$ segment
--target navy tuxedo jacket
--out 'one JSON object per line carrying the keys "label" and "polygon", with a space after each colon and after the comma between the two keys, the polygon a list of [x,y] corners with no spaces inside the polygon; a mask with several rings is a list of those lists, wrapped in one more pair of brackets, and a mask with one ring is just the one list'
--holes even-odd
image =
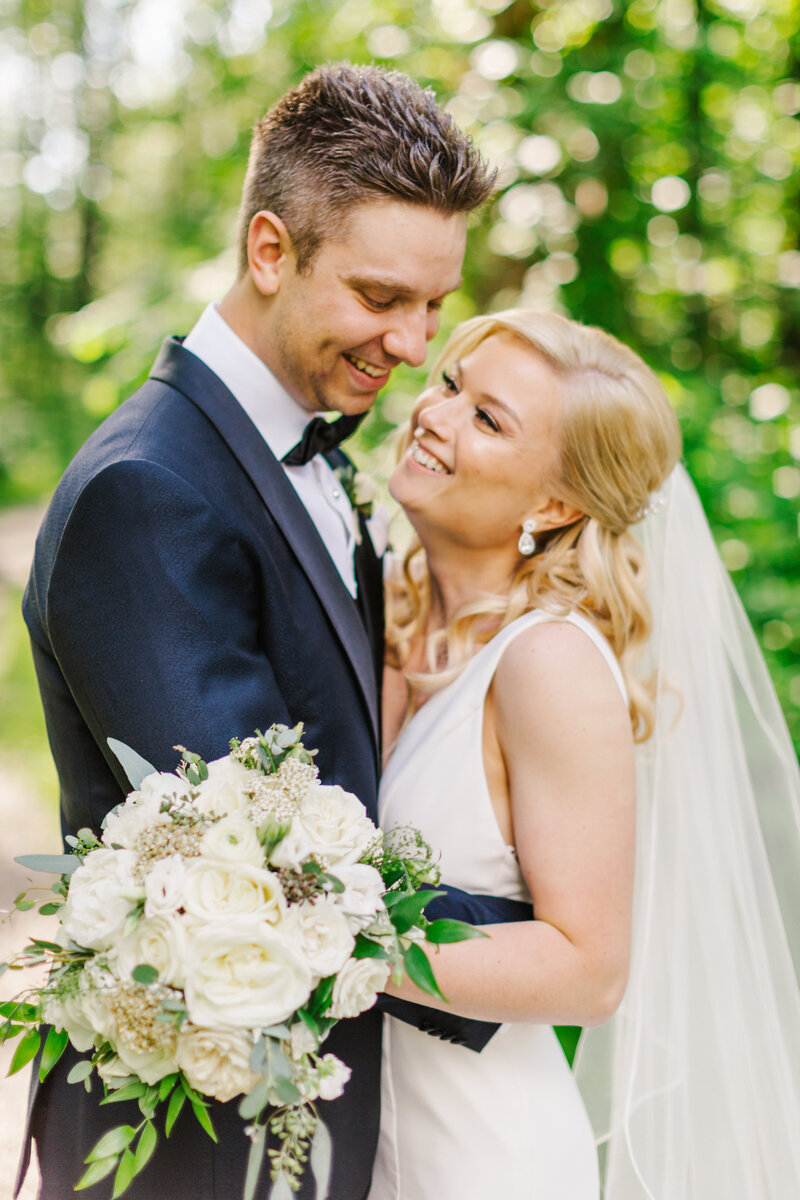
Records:
{"label": "navy tuxedo jacket", "polygon": [[[24,604],[49,737],[60,780],[63,834],[95,828],[129,788],[123,772],[107,745],[108,736],[126,742],[162,772],[176,768],[179,743],[209,760],[226,754],[230,737],[244,737],[275,722],[305,722],[305,744],[316,749],[321,778],[356,793],[376,820],[379,767],[379,684],[383,627],[380,566],[366,537],[356,558],[360,602],[353,601],[293,486],[244,411],[217,376],[174,338],[164,344],[149,380],[95,432],[68,468],[42,525]],[[327,1044],[354,1069],[343,1098],[321,1106],[334,1140],[333,1200],[361,1200],[367,1193],[377,1133],[379,1105],[380,1015],[374,1011],[335,1027]],[[182,1194],[197,1200],[239,1200],[248,1149],[234,1103],[214,1106],[213,1115],[223,1134],[218,1148],[185,1116],[129,1193],[130,1200],[166,1200]],[[66,1057],[33,1099],[32,1129],[43,1166],[43,1200],[67,1198],[83,1169],[83,1158],[107,1126],[139,1118],[123,1104],[98,1109],[98,1098],[65,1081],[72,1058]],[[479,1049],[496,1027],[393,1002],[387,1006],[411,1023]],[[530,916],[530,908],[453,891],[436,906],[452,915],[485,922]],[[111,1193],[104,1183],[86,1191],[90,1199]]]}

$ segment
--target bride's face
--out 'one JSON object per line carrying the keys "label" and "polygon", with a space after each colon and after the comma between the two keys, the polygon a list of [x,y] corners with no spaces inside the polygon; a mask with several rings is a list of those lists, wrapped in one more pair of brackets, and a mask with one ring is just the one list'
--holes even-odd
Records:
{"label": "bride's face", "polygon": [[441,536],[466,547],[493,549],[515,555],[522,522],[529,517],[540,517],[539,529],[547,528],[546,513],[558,458],[556,431],[561,394],[559,375],[537,351],[511,334],[500,333],[487,339],[420,396],[412,415],[413,440],[390,478],[390,493],[402,505],[424,541]]}

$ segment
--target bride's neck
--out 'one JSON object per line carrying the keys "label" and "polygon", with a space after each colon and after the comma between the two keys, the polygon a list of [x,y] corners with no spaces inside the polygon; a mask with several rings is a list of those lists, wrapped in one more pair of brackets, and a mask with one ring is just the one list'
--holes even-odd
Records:
{"label": "bride's neck", "polygon": [[426,549],[427,561],[430,583],[430,600],[429,631],[446,626],[461,607],[472,600],[488,594],[501,595],[507,593],[511,574],[511,565],[499,559],[496,553],[487,554],[483,552],[466,551],[459,547],[449,551],[433,551]]}

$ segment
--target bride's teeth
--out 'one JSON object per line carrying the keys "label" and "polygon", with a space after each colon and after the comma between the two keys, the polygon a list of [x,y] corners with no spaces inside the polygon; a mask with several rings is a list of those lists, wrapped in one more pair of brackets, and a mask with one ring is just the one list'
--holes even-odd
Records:
{"label": "bride's teeth", "polygon": [[440,473],[449,473],[446,467],[437,459],[426,451],[418,442],[412,443],[411,456],[417,463],[430,470]]}
{"label": "bride's teeth", "polygon": [[382,378],[386,373],[385,369],[376,367],[352,355],[347,355],[348,358],[357,368],[373,378]]}

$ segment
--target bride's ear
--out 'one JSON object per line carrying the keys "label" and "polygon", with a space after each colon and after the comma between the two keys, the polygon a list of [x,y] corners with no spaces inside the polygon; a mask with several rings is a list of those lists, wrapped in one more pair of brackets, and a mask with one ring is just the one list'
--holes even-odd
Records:
{"label": "bride's ear", "polygon": [[276,294],[279,288],[281,277],[289,262],[294,257],[291,239],[285,224],[273,213],[261,210],[252,218],[248,233],[248,259],[250,274],[256,288],[263,295],[268,296]]}
{"label": "bride's ear", "polygon": [[541,533],[565,527],[574,523],[586,515],[574,505],[564,501],[551,498],[533,514],[536,522],[537,530]]}

